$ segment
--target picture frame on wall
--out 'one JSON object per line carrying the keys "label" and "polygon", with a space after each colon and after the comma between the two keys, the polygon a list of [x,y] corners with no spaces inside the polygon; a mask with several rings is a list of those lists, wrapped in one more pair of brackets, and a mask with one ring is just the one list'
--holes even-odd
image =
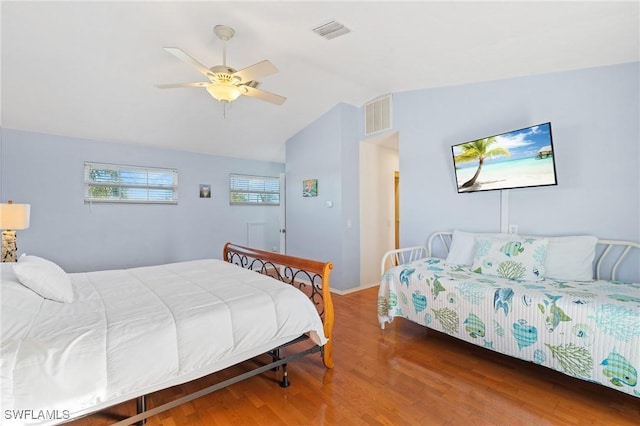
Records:
{"label": "picture frame on wall", "polygon": [[303,180],[303,197],[316,197],[318,194],[318,180],[316,179],[306,179],[308,180]]}
{"label": "picture frame on wall", "polygon": [[200,198],[211,198],[211,185],[207,184],[200,184],[199,187],[199,194]]}

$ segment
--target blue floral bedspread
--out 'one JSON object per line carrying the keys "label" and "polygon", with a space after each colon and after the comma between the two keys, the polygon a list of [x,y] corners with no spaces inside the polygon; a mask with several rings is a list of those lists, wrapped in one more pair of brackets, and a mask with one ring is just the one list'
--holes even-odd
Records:
{"label": "blue floral bedspread", "polygon": [[600,281],[582,282],[547,279],[540,281],[517,281],[475,273],[465,266],[447,264],[439,258],[426,258],[389,269],[382,278],[378,299],[378,318],[382,326],[396,317],[401,317],[461,339],[510,356],[533,362],[581,379],[594,382],[639,397],[638,372],[640,365],[640,284],[615,281]]}

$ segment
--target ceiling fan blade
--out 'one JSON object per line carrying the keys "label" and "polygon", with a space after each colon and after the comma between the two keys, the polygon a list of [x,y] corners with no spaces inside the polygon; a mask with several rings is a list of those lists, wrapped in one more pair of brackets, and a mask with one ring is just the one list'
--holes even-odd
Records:
{"label": "ceiling fan blade", "polygon": [[178,48],[170,47],[165,47],[164,50],[170,53],[179,59],[195,68],[203,74],[208,76],[211,75],[211,71],[205,66],[199,62],[182,50]]}
{"label": "ceiling fan blade", "polygon": [[257,80],[264,77],[277,73],[278,69],[268,60],[264,60],[260,62],[250,66],[238,71],[233,74],[234,77],[239,77],[241,83],[247,83],[250,81]]}
{"label": "ceiling fan blade", "polygon": [[208,82],[194,82],[192,83],[185,83],[165,84],[157,85],[155,86],[162,89],[171,88],[175,88],[196,87],[206,87],[210,84],[212,83]]}
{"label": "ceiling fan blade", "polygon": [[242,85],[241,88],[244,88],[245,92],[245,95],[257,98],[261,100],[269,102],[274,104],[281,105],[285,102],[287,98],[282,96],[278,95],[259,89],[253,88],[249,86]]}

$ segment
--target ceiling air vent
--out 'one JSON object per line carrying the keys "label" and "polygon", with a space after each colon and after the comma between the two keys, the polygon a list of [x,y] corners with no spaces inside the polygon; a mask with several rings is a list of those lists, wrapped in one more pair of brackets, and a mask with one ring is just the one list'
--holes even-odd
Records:
{"label": "ceiling air vent", "polygon": [[365,120],[365,135],[368,135],[382,131],[391,129],[391,95],[389,95],[364,104]]}
{"label": "ceiling air vent", "polygon": [[350,32],[350,30],[340,23],[333,20],[312,29],[315,33],[328,40],[332,39]]}

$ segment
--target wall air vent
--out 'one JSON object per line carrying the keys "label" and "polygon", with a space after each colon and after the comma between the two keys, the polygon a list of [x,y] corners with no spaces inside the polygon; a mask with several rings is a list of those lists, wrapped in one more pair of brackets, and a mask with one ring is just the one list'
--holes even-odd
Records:
{"label": "wall air vent", "polygon": [[342,35],[346,34],[350,32],[350,30],[342,24],[333,20],[312,29],[315,33],[328,40],[330,40]]}
{"label": "wall air vent", "polygon": [[383,97],[367,103],[364,105],[365,121],[365,135],[370,135],[382,131],[391,129],[391,110],[392,106],[391,101],[392,97],[389,95],[384,97]]}

